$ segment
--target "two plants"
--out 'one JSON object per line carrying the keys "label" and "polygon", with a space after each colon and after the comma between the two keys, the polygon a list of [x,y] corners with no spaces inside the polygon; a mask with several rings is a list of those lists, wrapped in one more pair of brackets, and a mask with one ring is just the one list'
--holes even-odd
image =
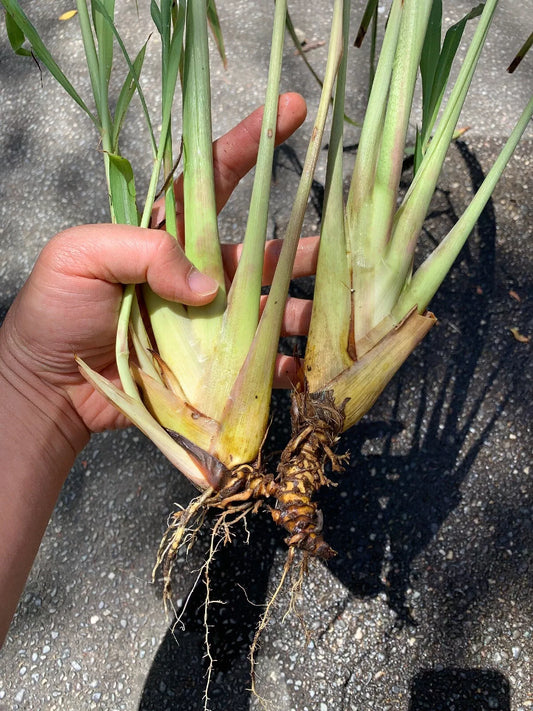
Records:
{"label": "two plants", "polygon": [[[378,62],[374,72],[348,196],[343,191],[343,136],[351,30],[349,0],[334,0],[328,56],[319,106],[274,279],[263,312],[260,304],[269,194],[287,10],[287,0],[277,0],[273,8],[271,56],[260,146],[241,260],[230,287],[224,277],[217,225],[212,153],[208,29],[210,23],[222,51],[221,33],[213,0],[151,1],[151,15],[161,50],[162,106],[158,136],[141,86],[146,44],[131,58],[120,35],[113,0],[76,0],[77,11],[93,96],[94,109],[76,91],[44,45],[38,33],[16,0],[3,0],[11,45],[20,54],[31,54],[48,69],[92,120],[101,137],[112,221],[148,227],[160,185],[165,200],[165,230],[179,237],[173,181],[178,156],[183,162],[185,251],[191,262],[219,282],[217,298],[206,307],[190,307],[166,302],[146,287],[126,286],[118,325],[116,357],[123,387],[118,389],[82,362],[78,364],[88,380],[147,435],[202,492],[185,510],[174,515],[157,560],[163,564],[167,595],[175,552],[190,541],[209,507],[221,509],[220,528],[264,506],[286,531],[291,561],[295,550],[303,551],[304,566],[309,555],[328,559],[334,553],[323,537],[321,517],[314,496],[327,481],[325,467],[342,468],[342,458],[334,453],[338,438],[367,412],[400,366],[436,321],[427,307],[466,241],[533,114],[533,98],[527,104],[505,146],[464,213],[432,253],[415,269],[417,241],[497,6],[497,0],[486,0],[442,36],[442,2],[438,0],[392,0]],[[270,417],[269,407],[280,331],[298,239],[333,97],[323,218],[311,324],[302,366],[292,399],[292,436],[275,468],[260,455]],[[140,205],[130,162],[120,152],[120,134],[134,93],[138,94],[150,132],[154,166],[147,194]],[[419,123],[414,152],[414,172],[406,193],[399,198],[409,123]],[[465,26],[468,21],[476,22],[474,35],[453,86],[448,86],[452,63]],[[110,80],[117,51],[124,57],[128,69],[116,102],[110,99]],[[178,136],[172,132],[175,93],[181,94],[182,118]],[[413,107],[417,78],[422,82],[422,112],[418,120]],[[368,2],[369,17],[375,16],[377,2]]]}

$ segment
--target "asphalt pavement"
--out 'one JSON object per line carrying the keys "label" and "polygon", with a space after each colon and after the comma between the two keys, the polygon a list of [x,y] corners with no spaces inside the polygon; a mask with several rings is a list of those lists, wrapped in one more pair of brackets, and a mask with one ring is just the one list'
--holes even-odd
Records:
{"label": "asphalt pavement", "polygon": [[[481,218],[475,232],[431,306],[440,320],[363,421],[346,435],[341,446],[352,454],[345,471],[321,497],[326,538],[339,554],[330,563],[313,565],[297,602],[297,614],[285,615],[289,600],[284,590],[257,652],[257,690],[277,711],[525,711],[533,707],[532,432],[531,340],[533,336],[531,240],[533,236],[533,133],[530,128]],[[161,586],[150,582],[154,558],[168,515],[176,503],[186,505],[195,490],[141,434],[133,430],[95,435],[66,481],[0,657],[0,709],[10,710],[196,711],[202,709],[206,670],[202,584],[191,590],[209,543],[206,531],[188,557],[179,561],[174,584],[176,608],[184,610],[178,625],[164,614]],[[88,120],[30,59],[12,56],[3,28],[0,34],[0,309],[4,314],[46,241],[65,226],[108,219],[99,143]],[[450,149],[422,242],[428,245],[454,223],[491,164],[533,89],[532,57],[511,77],[504,69],[531,29],[533,2],[502,2],[461,124],[471,129]],[[211,711],[260,709],[250,690],[249,646],[266,600],[279,581],[286,553],[281,535],[266,512],[249,521],[249,543],[245,531],[218,554],[211,568],[210,641],[214,665],[209,695]],[[271,3],[254,4],[233,0],[219,4],[228,52],[227,71],[213,55],[214,133],[220,135],[263,101]],[[56,20],[71,4],[27,3],[28,9],[74,83],[88,96],[76,23]],[[310,118],[277,154],[269,236],[283,235],[312,123]],[[322,2],[291,2],[294,23],[316,47],[307,54],[320,74],[325,63],[328,13]],[[138,187],[141,192],[151,162],[146,133],[139,115],[124,132],[123,149],[139,171]],[[288,43],[282,88],[300,91],[308,100],[310,117],[316,108],[317,86]],[[220,217],[223,240],[241,239],[250,184],[246,179]],[[145,3],[117,3],[129,47],[139,47],[149,31]],[[347,113],[357,120],[362,115],[367,77],[364,50],[353,52]],[[287,395],[275,396],[268,450],[280,449],[288,438]],[[305,233],[314,233],[319,225],[325,171],[321,160],[306,220]],[[158,106],[157,67],[147,68],[149,105]],[[350,172],[357,129],[346,131],[346,175]],[[293,285],[294,296],[310,296],[313,284],[307,281]],[[457,18],[471,6],[463,0],[454,3]],[[154,41],[149,43],[147,65],[157,54]],[[517,341],[511,329],[530,339]],[[353,10],[359,18],[363,0]]]}

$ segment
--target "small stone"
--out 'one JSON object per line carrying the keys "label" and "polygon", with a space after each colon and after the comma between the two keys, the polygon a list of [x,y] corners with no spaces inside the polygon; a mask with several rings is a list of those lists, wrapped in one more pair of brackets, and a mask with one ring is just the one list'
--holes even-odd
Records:
{"label": "small stone", "polygon": [[93,625],[97,623],[100,619],[101,618],[97,615],[92,615],[90,618],[90,624]]}
{"label": "small stone", "polygon": [[71,660],[71,666],[75,671],[79,671],[81,670],[81,666],[77,661],[73,660],[72,662]]}

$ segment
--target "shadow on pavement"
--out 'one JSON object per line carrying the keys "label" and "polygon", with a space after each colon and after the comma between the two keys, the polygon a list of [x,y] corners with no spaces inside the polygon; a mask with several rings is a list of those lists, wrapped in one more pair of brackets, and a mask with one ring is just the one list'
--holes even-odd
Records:
{"label": "shadow on pavement", "polygon": [[446,668],[438,671],[432,670],[423,670],[417,674],[413,680],[411,688],[411,701],[408,711],[477,711],[510,711],[510,689],[509,682],[500,672],[489,669],[474,669]]}

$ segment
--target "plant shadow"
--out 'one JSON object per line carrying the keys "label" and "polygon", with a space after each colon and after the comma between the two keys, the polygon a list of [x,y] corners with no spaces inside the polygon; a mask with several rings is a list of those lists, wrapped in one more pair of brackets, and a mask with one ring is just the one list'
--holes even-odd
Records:
{"label": "plant shadow", "polygon": [[473,711],[488,711],[493,708],[502,711],[510,711],[510,686],[508,680],[498,671],[490,669],[477,669],[445,668],[439,671],[431,670],[422,670],[414,677],[411,687],[411,699],[409,711]]}

